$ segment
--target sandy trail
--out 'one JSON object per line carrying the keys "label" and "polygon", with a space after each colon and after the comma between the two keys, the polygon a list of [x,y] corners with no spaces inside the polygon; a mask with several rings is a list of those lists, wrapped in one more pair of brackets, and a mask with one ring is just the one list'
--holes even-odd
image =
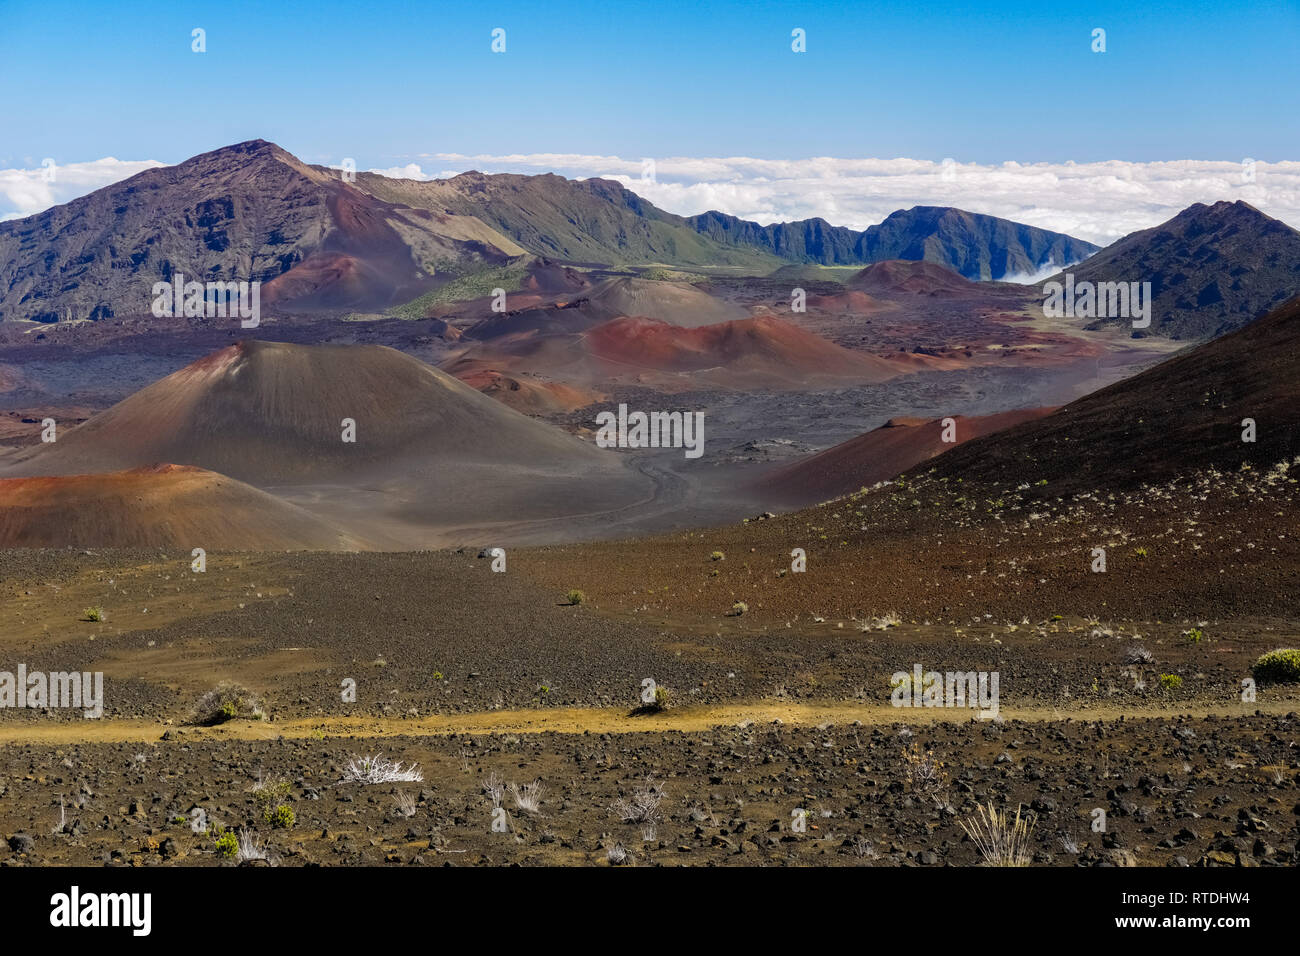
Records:
{"label": "sandy trail", "polygon": [[[9,723],[0,726],[0,745],[148,742],[157,741],[167,729],[189,741],[264,740],[280,738],[349,737],[362,739],[404,736],[440,736],[466,734],[522,733],[605,734],[625,733],[700,732],[720,726],[733,726],[748,721],[760,726],[778,720],[789,726],[844,725],[856,720],[865,725],[963,723],[977,718],[974,709],[898,708],[889,705],[838,702],[806,703],[763,701],[747,704],[675,708],[656,714],[633,714],[619,708],[571,708],[504,710],[403,719],[339,716],[258,722],[238,721],[213,727],[170,726],[156,720],[91,720],[53,724]],[[1035,722],[1199,718],[1283,714],[1300,709],[1300,697],[1294,695],[1255,703],[1184,703],[1158,707],[1095,706],[1068,710],[1043,706],[999,708],[1001,719]]]}

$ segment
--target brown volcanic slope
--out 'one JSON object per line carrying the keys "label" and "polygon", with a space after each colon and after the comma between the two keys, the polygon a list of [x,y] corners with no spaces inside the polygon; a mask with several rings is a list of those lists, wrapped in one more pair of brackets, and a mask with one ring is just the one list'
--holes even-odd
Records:
{"label": "brown volcanic slope", "polygon": [[584,341],[591,355],[605,361],[625,365],[636,365],[672,372],[700,372],[721,366],[732,372],[773,381],[784,380],[797,384],[810,378],[837,377],[879,382],[898,374],[897,370],[882,358],[849,351],[783,320],[771,317],[749,318],[687,329],[661,321],[638,316],[620,318],[588,330]]}
{"label": "brown volcanic slope", "polygon": [[30,319],[46,322],[149,312],[154,284],[180,272],[190,280],[263,281],[263,305],[286,309],[378,308],[409,301],[436,284],[428,272],[430,262],[450,260],[462,263],[501,262],[525,250],[474,218],[387,203],[341,181],[341,175],[310,167],[272,143],[255,140],[197,156],[175,166],[152,169],[31,217],[0,223],[0,319]]}
{"label": "brown volcanic slope", "polygon": [[[197,465],[257,484],[298,483],[445,464],[535,464],[587,468],[609,459],[601,451],[560,431],[512,412],[448,375],[398,351],[380,346],[310,346],[248,341],[217,351],[148,387],[18,460],[10,471],[29,475],[113,471],[158,461]],[[343,443],[341,421],[348,417],[356,422],[356,443]]]}
{"label": "brown volcanic slope", "polygon": [[208,550],[349,550],[360,544],[302,509],[228,477],[188,466],[163,465],[106,474],[0,479],[0,548],[37,548],[202,547]]}
{"label": "brown volcanic slope", "polygon": [[749,313],[743,308],[716,298],[686,283],[623,277],[615,277],[600,283],[582,296],[590,303],[615,316],[643,316],[660,320],[678,326],[689,328],[746,318]]}
{"label": "brown volcanic slope", "polygon": [[843,313],[851,315],[870,315],[877,312],[888,311],[893,308],[892,304],[877,299],[862,291],[852,290],[847,292],[813,295],[809,295],[807,301],[808,306],[830,313]]}
{"label": "brown volcanic slope", "polygon": [[[462,543],[490,526],[498,543],[516,540],[509,533],[564,537],[567,516],[616,511],[647,500],[651,484],[619,453],[598,448],[551,425],[530,419],[438,370],[395,350],[381,346],[301,345],[248,341],[220,350],[159,381],[59,436],[57,443],[41,445],[9,460],[9,476],[64,475],[116,471],[161,461],[195,465],[262,487],[383,548],[405,549]],[[356,421],[356,443],[341,441],[344,418]],[[539,531],[536,522],[559,522]]]}
{"label": "brown volcanic slope", "polygon": [[555,303],[534,305],[484,317],[466,330],[466,338],[481,340],[513,338],[532,333],[582,332],[603,322],[624,316],[644,316],[688,328],[747,318],[749,314],[745,308],[724,301],[685,283],[624,277],[611,278],[596,285],[545,289],[547,285],[561,285],[562,277],[543,267],[531,272],[524,288],[562,293]]}
{"label": "brown volcanic slope", "polygon": [[886,260],[868,266],[844,283],[850,288],[871,293],[906,293],[945,297],[976,292],[979,288],[978,284],[942,266],[923,261]]}
{"label": "brown volcanic slope", "polygon": [[[1212,205],[1194,204],[1164,224],[1128,235],[1069,270],[1077,282],[1151,282],[1154,301],[1148,333],[1190,340],[1213,338],[1251,322],[1300,291],[1300,232],[1241,201],[1231,203],[1224,201]],[[1132,318],[1121,317],[1096,320],[1095,325],[1130,326]],[[1062,283],[1065,272],[1051,278]]]}
{"label": "brown volcanic slope", "polygon": [[593,306],[585,300],[580,299],[573,302],[533,307],[493,314],[478,321],[464,331],[465,339],[480,340],[515,338],[535,333],[553,333],[580,332],[615,317],[606,310]]}
{"label": "brown volcanic slope", "polygon": [[537,293],[556,293],[572,295],[591,287],[591,282],[580,272],[570,267],[539,257],[529,263],[526,276],[520,288]]}
{"label": "brown volcanic slope", "polygon": [[513,374],[528,373],[578,386],[593,387],[616,382],[665,387],[794,388],[838,382],[878,383],[911,370],[884,358],[845,349],[783,320],[765,316],[687,328],[656,319],[637,316],[614,319],[577,334],[539,335],[474,347],[446,368],[459,377],[469,377],[488,367]]}
{"label": "brown volcanic slope", "polygon": [[558,383],[505,375],[495,369],[485,368],[476,371],[466,364],[457,369],[457,378],[515,410],[528,415],[546,415],[570,412],[604,400],[602,393]]}
{"label": "brown volcanic slope", "polygon": [[[1235,471],[1245,464],[1262,469],[1300,453],[1297,414],[1300,397],[1300,297],[1296,298],[1245,328],[1175,357],[1141,374],[1079,399],[1050,416],[962,445],[936,460],[937,474],[987,482],[1036,482],[1046,478],[1052,494],[1085,487],[1130,487],[1143,482],[1164,480],[1192,469],[1212,467]],[[1256,442],[1242,442],[1243,419],[1256,421]]]}
{"label": "brown volcanic slope", "polygon": [[[956,446],[942,441],[943,419],[895,418],[882,426],[818,453],[793,462],[765,475],[756,483],[756,487],[775,501],[798,505],[806,505],[847,494],[898,475]],[[956,442],[960,443],[1048,415],[1053,409],[1041,408],[1005,412],[983,416],[954,416]]]}
{"label": "brown volcanic slope", "polygon": [[[1053,621],[1061,614],[1112,624],[1124,621],[1165,622],[1147,644],[1157,656],[1148,681],[1170,665],[1155,644],[1187,643],[1178,633],[1201,620],[1214,641],[1204,652],[1206,663],[1233,634],[1223,616],[1261,619],[1237,633],[1292,632],[1300,607],[1300,465],[1296,464],[1300,418],[1300,299],[1294,299],[1256,323],[1042,417],[960,445],[898,481],[774,519],[649,539],[547,549],[516,555],[513,568],[553,588],[580,588],[594,608],[623,611],[660,624],[708,617],[709,628],[728,628],[734,602],[746,604],[737,627],[754,632],[814,619],[845,630],[892,609],[908,621],[943,626],[965,645],[995,646],[1016,628],[1033,640],[1070,640]],[[1258,422],[1258,442],[1241,443],[1241,421],[1247,415]],[[1113,661],[1122,661],[1121,637],[1107,633],[1102,639]],[[807,549],[807,571],[790,573],[793,548]],[[1105,573],[1092,571],[1095,547],[1107,549]],[[1193,662],[1179,674],[1190,682],[1203,664]]]}

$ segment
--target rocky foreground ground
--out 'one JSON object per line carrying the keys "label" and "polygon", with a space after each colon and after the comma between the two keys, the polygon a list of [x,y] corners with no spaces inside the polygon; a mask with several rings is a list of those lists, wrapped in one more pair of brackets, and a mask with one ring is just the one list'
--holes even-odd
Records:
{"label": "rocky foreground ground", "polygon": [[[1023,721],[797,727],[756,723],[688,733],[499,734],[337,739],[222,740],[173,729],[151,742],[8,746],[0,750],[0,803],[9,864],[221,865],[245,858],[221,856],[219,834],[227,828],[267,854],[251,864],[310,865],[820,865],[931,866],[980,864],[981,852],[960,824],[976,820],[979,805],[1022,812],[1031,825],[1028,862],[1040,866],[1293,866],[1300,854],[1300,799],[1294,745],[1299,719],[1291,714],[1240,718]],[[379,754],[420,770],[420,781],[370,784],[341,782],[350,759]]]}
{"label": "rocky foreground ground", "polygon": [[[503,574],[474,550],[394,554],[211,554],[201,574],[175,552],[0,552],[4,668],[104,671],[105,717],[91,722],[67,710],[6,710],[0,716],[0,829],[12,864],[710,864],[979,865],[980,807],[1023,820],[1026,863],[1046,865],[1294,865],[1300,855],[1296,685],[1243,686],[1259,654],[1295,643],[1294,481],[1285,469],[1234,477],[1213,475],[1143,495],[1031,499],[1024,489],[1003,489],[998,497],[929,480],[896,484],[792,517],[630,543],[508,552]],[[964,711],[892,708],[891,675],[914,668],[999,673],[1000,715],[987,721]],[[265,718],[195,727],[194,702],[225,680],[249,688]],[[380,756],[419,769],[419,779],[345,783],[350,763]],[[670,693],[665,710],[645,714],[638,695],[647,676]],[[1088,569],[1094,543],[1109,549],[1106,573]],[[790,550],[807,546],[808,571],[790,570]]]}

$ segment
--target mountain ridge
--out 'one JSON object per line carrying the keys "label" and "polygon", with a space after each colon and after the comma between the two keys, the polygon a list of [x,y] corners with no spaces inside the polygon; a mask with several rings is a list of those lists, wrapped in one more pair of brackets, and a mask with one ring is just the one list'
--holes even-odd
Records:
{"label": "mountain ridge", "polygon": [[893,212],[884,221],[860,231],[834,226],[820,217],[765,226],[714,211],[687,218],[699,231],[721,241],[745,242],[765,248],[793,261],[829,265],[864,265],[887,260],[926,261],[941,265],[971,280],[990,280],[1039,271],[1046,264],[1071,264],[1094,254],[1102,247],[1067,235],[984,214],[973,213],[953,207],[919,206]]}
{"label": "mountain ridge", "polygon": [[1070,236],[952,207],[913,205],[860,232],[818,218],[765,226],[714,211],[687,218],[668,213],[614,180],[468,172],[443,180],[401,180],[358,171],[354,177],[304,162],[274,143],[258,139],[200,154],[174,166],[153,168],[33,216],[0,223],[0,321],[18,319],[48,323],[146,313],[152,301],[151,286],[180,274],[193,281],[257,281],[264,284],[262,304],[283,314],[381,312],[409,304],[462,276],[487,275],[527,255],[577,265],[709,267],[746,275],[769,275],[798,265],[839,267],[895,261],[929,263],[975,281],[1041,271],[1046,263],[1068,263],[1078,279],[1153,281],[1156,316],[1151,333],[1177,338],[1206,338],[1234,329],[1269,310],[1300,285],[1300,233],[1244,203],[1195,204],[1160,226],[1134,233],[1103,250]]}
{"label": "mountain ridge", "polygon": [[[921,206],[895,211],[881,223],[860,231],[833,225],[820,217],[765,226],[714,210],[685,217],[666,212],[617,181],[600,178],[571,180],[550,172],[534,176],[510,173],[488,174],[473,169],[445,180],[399,180],[372,173],[357,173],[358,185],[380,199],[476,216],[538,255],[577,261],[625,261],[641,264],[766,266],[769,272],[785,264],[860,265],[891,259],[928,260],[976,280],[1000,279],[1007,275],[1041,271],[1043,265],[1076,263],[1102,247],[1064,234],[953,207]],[[583,211],[577,219],[555,213],[566,207]]]}
{"label": "mountain ridge", "polygon": [[384,204],[265,140],[253,140],[195,156],[177,165],[153,168],[33,216],[0,223],[0,318],[51,322],[147,313],[152,302],[151,287],[178,274],[195,281],[256,281],[268,285],[263,303],[291,309],[296,298],[306,307],[372,307],[410,300],[435,283],[423,270],[428,260],[445,257],[461,261],[498,263],[523,253],[523,248],[474,219]]}
{"label": "mountain ridge", "polygon": [[[1129,234],[1070,270],[1076,282],[1151,282],[1151,325],[1143,334],[1162,335],[1175,339],[1210,339],[1242,327],[1276,307],[1300,289],[1300,232],[1244,202],[1194,203],[1163,224]],[[1095,320],[1093,327],[1128,324],[1128,317],[1112,317]],[[1051,278],[1061,283],[1066,273],[1062,271]]]}

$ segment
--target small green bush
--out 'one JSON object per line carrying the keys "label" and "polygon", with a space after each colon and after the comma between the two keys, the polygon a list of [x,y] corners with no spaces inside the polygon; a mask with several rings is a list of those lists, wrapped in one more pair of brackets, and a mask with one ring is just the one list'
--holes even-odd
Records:
{"label": "small green bush", "polygon": [[265,814],[265,820],[272,828],[283,829],[291,829],[295,822],[295,813],[287,804],[279,804]]}
{"label": "small green bush", "polygon": [[738,601],[733,604],[728,616],[740,616],[746,613],[749,609],[747,603]]}
{"label": "small green bush", "polygon": [[1162,690],[1169,692],[1175,692],[1181,688],[1183,680],[1180,676],[1171,674],[1163,674],[1159,676],[1159,684]]}
{"label": "small green bush", "polygon": [[577,589],[573,589],[568,592],[567,597],[568,604],[572,606],[581,605],[586,600],[583,592]]}
{"label": "small green bush", "polygon": [[725,559],[725,553],[719,550],[714,550],[711,555],[711,561],[720,561]]}
{"label": "small green bush", "polygon": [[1300,682],[1300,649],[1285,648],[1271,651],[1260,656],[1253,666],[1252,673],[1260,683],[1289,683]]}
{"label": "small green bush", "polygon": [[222,828],[218,828],[213,831],[214,848],[218,857],[224,859],[234,858],[238,852],[238,839],[233,832]]}
{"label": "small green bush", "polygon": [[102,622],[106,620],[106,613],[102,607],[94,607],[83,610],[85,620],[93,622]]}

